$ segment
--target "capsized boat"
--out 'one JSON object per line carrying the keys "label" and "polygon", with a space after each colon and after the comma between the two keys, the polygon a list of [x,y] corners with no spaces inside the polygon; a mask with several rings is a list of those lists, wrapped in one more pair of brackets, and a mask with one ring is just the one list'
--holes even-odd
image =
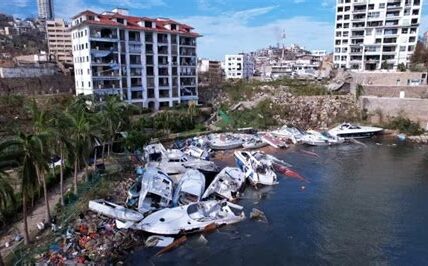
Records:
{"label": "capsized boat", "polygon": [[156,168],[147,168],[142,177],[141,182],[141,187],[139,193],[139,197],[138,204],[137,208],[139,212],[144,213],[168,207],[172,204],[173,187],[173,183],[171,179],[163,172]]}
{"label": "capsized boat", "polygon": [[264,147],[268,145],[268,143],[264,142],[261,138],[254,136],[254,137],[247,140],[242,144],[243,148],[248,149],[258,149]]}
{"label": "capsized boat", "polygon": [[270,160],[263,159],[263,158],[259,160],[255,158],[251,152],[245,151],[236,151],[234,154],[237,166],[243,171],[248,179],[252,185],[256,186],[260,184],[261,185],[273,185],[277,184],[277,176],[273,169],[272,164]]}
{"label": "capsized boat", "polygon": [[341,137],[346,139],[355,138],[368,138],[380,133],[383,131],[383,128],[376,127],[366,126],[355,125],[350,123],[343,123],[338,126],[329,130],[328,133],[333,136],[337,137]]}
{"label": "capsized boat", "polygon": [[226,201],[221,201],[212,200],[208,201],[205,201],[193,203],[186,205],[173,208],[167,208],[151,214],[137,224],[132,227],[150,233],[162,235],[173,235],[198,232],[202,231],[209,225],[213,224],[218,226],[240,222],[245,218],[243,207]]}
{"label": "capsized boat", "polygon": [[294,144],[298,143],[304,135],[304,132],[303,132],[299,129],[295,127],[287,125],[284,125],[284,126],[277,130],[273,131],[272,132],[273,135],[281,137],[284,137],[291,140]]}
{"label": "capsized boat", "polygon": [[125,208],[126,207],[101,199],[96,200],[90,200],[88,205],[90,210],[97,213],[114,219],[118,219],[124,221],[135,222],[139,222],[144,218],[143,214],[137,211],[131,209]]}
{"label": "capsized boat", "polygon": [[286,148],[288,147],[286,143],[278,137],[277,137],[270,133],[265,133],[261,134],[261,140],[265,142],[273,147],[278,148]]}
{"label": "capsized boat", "polygon": [[308,130],[305,135],[301,138],[301,142],[308,145],[315,146],[326,146],[343,143],[345,141],[344,138],[331,136],[332,135],[323,134],[317,131],[312,130]]}
{"label": "capsized boat", "polygon": [[243,186],[246,180],[245,175],[239,168],[233,167],[225,167],[214,179],[206,190],[202,197],[204,199],[212,197],[218,197],[223,199],[232,200],[237,199],[239,192]]}
{"label": "capsized boat", "polygon": [[185,174],[186,170],[190,168],[198,170],[205,174],[210,175],[214,175],[219,172],[219,168],[214,162],[195,158],[189,156],[183,153],[182,151],[174,149],[175,150],[165,150],[161,159],[157,161],[149,161],[146,165],[150,167],[156,167],[160,169],[164,172],[169,175],[176,175]]}
{"label": "capsized boat", "polygon": [[241,147],[243,143],[242,139],[231,134],[213,134],[209,136],[209,143],[210,147],[214,150],[224,150],[240,148]]}
{"label": "capsized boat", "polygon": [[188,169],[181,178],[178,183],[173,197],[173,202],[174,206],[182,205],[186,205],[193,202],[197,202],[200,200],[205,189],[205,177],[202,173],[197,170],[192,169]]}

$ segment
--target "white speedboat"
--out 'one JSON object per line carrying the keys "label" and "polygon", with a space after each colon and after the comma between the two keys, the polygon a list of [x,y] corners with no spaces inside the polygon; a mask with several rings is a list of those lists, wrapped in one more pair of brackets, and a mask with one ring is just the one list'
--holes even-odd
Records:
{"label": "white speedboat", "polygon": [[232,200],[236,199],[240,190],[244,184],[246,179],[244,174],[239,168],[233,167],[225,167],[214,179],[206,190],[202,197],[202,199],[213,197],[218,197],[223,199]]}
{"label": "white speedboat", "polygon": [[189,203],[201,201],[200,200],[205,189],[205,177],[202,173],[197,170],[192,169],[188,169],[181,178],[175,190],[173,198],[173,202],[174,206],[185,205],[189,204]]}
{"label": "white speedboat", "polygon": [[261,159],[259,160],[255,158],[251,152],[245,151],[236,151],[234,154],[237,166],[243,171],[248,179],[252,185],[256,186],[260,184],[261,185],[273,185],[277,184],[277,176],[275,173],[270,160]]}
{"label": "white speedboat", "polygon": [[383,131],[383,128],[366,126],[355,125],[350,123],[344,123],[328,131],[329,134],[335,137],[341,137],[346,139],[355,138],[368,138],[380,133]]}
{"label": "white speedboat", "polygon": [[331,145],[343,143],[345,141],[344,138],[339,137],[335,137],[328,134],[324,134],[317,131],[312,130],[308,130],[305,135],[301,138],[301,142],[308,145],[315,146],[329,146]]}
{"label": "white speedboat", "polygon": [[209,138],[209,143],[210,147],[214,150],[223,150],[234,149],[242,147],[243,142],[241,138],[235,137],[234,135],[230,134],[218,134],[214,135],[210,135]]}
{"label": "white speedboat", "polygon": [[291,140],[294,144],[298,143],[304,135],[304,134],[302,131],[295,127],[284,125],[284,126],[277,130],[273,131],[272,132],[273,135],[286,138]]}
{"label": "white speedboat", "polygon": [[162,235],[173,235],[198,232],[202,231],[209,225],[214,224],[218,226],[240,222],[245,218],[243,207],[229,202],[210,200],[212,201],[207,201],[192,203],[188,205],[164,209],[151,214],[144,219],[139,223],[132,226],[135,228],[150,233]]}
{"label": "white speedboat", "polygon": [[258,149],[264,147],[268,145],[269,144],[265,142],[258,137],[255,137],[254,135],[254,137],[247,140],[242,144],[243,148],[248,149]]}
{"label": "white speedboat", "polygon": [[210,156],[210,151],[194,145],[190,145],[185,148],[184,149],[183,151],[185,154],[195,158],[204,160],[208,160]]}
{"label": "white speedboat", "polygon": [[168,207],[172,204],[173,188],[173,183],[171,179],[163,172],[156,168],[147,168],[142,177],[141,182],[141,187],[139,193],[139,197],[138,204],[137,208],[139,212],[144,213]]}
{"label": "white speedboat", "polygon": [[106,201],[102,199],[97,200],[91,200],[88,205],[90,210],[97,213],[114,219],[118,219],[124,221],[135,222],[139,222],[144,218],[143,214],[139,212],[111,202]]}

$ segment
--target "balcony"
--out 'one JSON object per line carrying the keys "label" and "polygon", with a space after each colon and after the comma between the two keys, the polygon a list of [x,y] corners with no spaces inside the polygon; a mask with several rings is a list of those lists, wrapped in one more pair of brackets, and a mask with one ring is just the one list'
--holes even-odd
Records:
{"label": "balcony", "polygon": [[101,88],[97,89],[94,89],[94,94],[99,95],[120,95],[121,93],[121,89],[119,88]]}
{"label": "balcony", "polygon": [[164,55],[168,55],[168,47],[166,46],[158,46],[158,54]]}
{"label": "balcony", "polygon": [[193,78],[184,77],[180,78],[180,83],[181,87],[192,87],[196,86],[196,80],[197,79]]}
{"label": "balcony", "polygon": [[195,38],[187,37],[180,37],[180,46],[196,46],[196,40]]}
{"label": "balcony", "polygon": [[191,88],[183,87],[182,89],[181,87],[180,96],[181,100],[189,100],[187,101],[194,100],[198,100],[198,96],[196,92],[196,88]]}
{"label": "balcony", "polygon": [[196,65],[196,60],[193,58],[180,58],[180,66],[188,66],[195,67]]}
{"label": "balcony", "polygon": [[119,71],[113,70],[103,70],[99,71],[96,70],[94,71],[92,76],[93,80],[117,80],[121,78]]}
{"label": "balcony", "polygon": [[90,39],[94,41],[113,42],[117,42],[118,40],[118,36],[116,30],[112,29],[101,29],[99,30],[91,30],[90,33]]}

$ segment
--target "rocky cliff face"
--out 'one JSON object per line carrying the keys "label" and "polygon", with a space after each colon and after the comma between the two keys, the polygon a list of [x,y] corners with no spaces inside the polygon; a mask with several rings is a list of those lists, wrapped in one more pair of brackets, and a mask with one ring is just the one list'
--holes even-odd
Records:
{"label": "rocky cliff face", "polygon": [[215,96],[215,98],[210,101],[214,106],[218,108],[225,105],[229,106],[229,112],[240,112],[252,110],[262,101],[269,101],[271,109],[282,110],[275,113],[274,117],[279,125],[292,124],[303,129],[316,128],[327,128],[341,122],[359,120],[361,113],[357,103],[352,95],[329,95],[307,96],[297,96],[293,94],[284,86],[275,87],[266,85],[254,89],[257,91],[251,97],[239,102],[232,102],[226,93],[222,91]]}

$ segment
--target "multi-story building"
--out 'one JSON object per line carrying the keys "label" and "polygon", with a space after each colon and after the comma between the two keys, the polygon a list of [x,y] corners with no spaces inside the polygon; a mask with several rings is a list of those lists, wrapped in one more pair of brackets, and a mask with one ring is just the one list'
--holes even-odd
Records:
{"label": "multi-story building", "polygon": [[198,81],[200,85],[208,86],[210,85],[219,84],[222,80],[223,75],[222,70],[221,63],[222,62],[213,60],[205,59],[199,59],[198,62],[197,70],[198,74]]}
{"label": "multi-story building", "polygon": [[107,94],[118,94],[125,101],[151,108],[156,109],[190,101],[197,101],[198,97],[196,65],[197,61],[196,48],[196,40],[200,35],[192,31],[193,27],[165,18],[130,17],[125,9],[116,9],[111,12],[105,12],[100,14],[90,11],[85,11],[73,17],[71,34],[72,34],[73,59],[75,71],[76,94],[93,94],[98,99]]}
{"label": "multi-story building", "polygon": [[50,20],[46,21],[46,26],[47,38],[48,44],[49,56],[56,61],[63,63],[69,64],[73,63],[72,46],[71,34],[69,30],[71,25],[65,23],[63,19],[56,19],[54,20]]}
{"label": "multi-story building", "polygon": [[254,63],[252,59],[248,54],[240,53],[241,54],[233,55],[225,55],[224,67],[225,75],[226,79],[248,79],[253,76],[254,72]]}
{"label": "multi-story building", "polygon": [[50,20],[54,19],[54,0],[37,0],[38,12],[38,17],[41,19],[45,19]]}
{"label": "multi-story building", "polygon": [[407,65],[416,46],[422,10],[423,0],[337,0],[336,13],[334,63],[336,67],[359,70],[396,69],[399,64],[403,64]]}

